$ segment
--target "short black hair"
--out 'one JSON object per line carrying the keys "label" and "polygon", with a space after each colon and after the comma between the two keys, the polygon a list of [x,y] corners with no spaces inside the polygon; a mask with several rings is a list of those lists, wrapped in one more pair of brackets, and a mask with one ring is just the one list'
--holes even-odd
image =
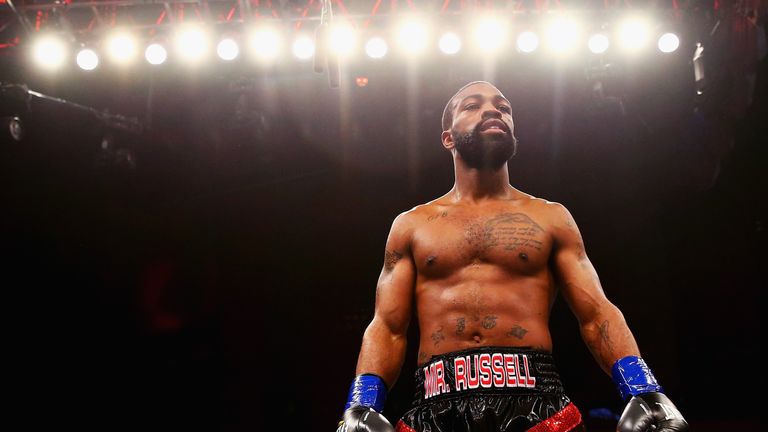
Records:
{"label": "short black hair", "polygon": [[450,130],[452,124],[454,111],[459,101],[455,97],[465,89],[470,86],[478,84],[487,84],[496,88],[492,84],[486,81],[472,81],[459,89],[449,100],[444,109],[442,117],[442,131]]}

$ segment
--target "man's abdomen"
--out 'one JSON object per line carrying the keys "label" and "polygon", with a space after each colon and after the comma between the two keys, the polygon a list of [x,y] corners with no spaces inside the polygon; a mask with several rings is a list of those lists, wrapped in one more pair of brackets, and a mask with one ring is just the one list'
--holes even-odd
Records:
{"label": "man's abdomen", "polygon": [[548,278],[524,278],[497,280],[476,275],[472,281],[460,281],[454,284],[422,283],[417,289],[416,303],[421,335],[418,364],[424,363],[433,355],[482,346],[525,346],[551,352],[552,345],[548,324],[551,303],[554,298],[554,291]]}

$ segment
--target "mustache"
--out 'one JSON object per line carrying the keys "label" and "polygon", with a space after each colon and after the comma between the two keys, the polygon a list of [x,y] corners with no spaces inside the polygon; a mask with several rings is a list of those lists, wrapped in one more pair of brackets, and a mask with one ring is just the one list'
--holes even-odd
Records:
{"label": "mustache", "polygon": [[[483,119],[476,124],[472,129],[473,132],[479,132],[482,125],[486,122],[493,119],[489,118],[485,118],[487,119]],[[511,132],[510,128],[503,121],[499,120],[502,123],[504,123],[503,128],[502,130],[508,134],[512,133]]]}

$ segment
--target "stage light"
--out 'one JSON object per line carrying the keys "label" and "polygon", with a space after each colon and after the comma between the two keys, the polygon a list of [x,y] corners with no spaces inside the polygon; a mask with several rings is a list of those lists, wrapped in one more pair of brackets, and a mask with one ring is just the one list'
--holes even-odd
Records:
{"label": "stage light", "polygon": [[281,44],[280,36],[278,34],[275,30],[268,28],[261,28],[251,33],[249,39],[251,52],[253,53],[256,58],[262,61],[270,61],[275,59],[280,52]]}
{"label": "stage light", "polygon": [[478,47],[483,51],[490,52],[498,50],[506,41],[507,28],[506,24],[497,18],[490,17],[486,17],[479,20],[475,23],[474,37]]}
{"label": "stage light", "polygon": [[331,27],[329,41],[331,50],[335,53],[341,56],[345,56],[351,54],[356,44],[356,35],[354,30],[351,26],[344,24],[336,24]]}
{"label": "stage light", "polygon": [[447,32],[442,35],[439,40],[439,49],[444,53],[450,55],[456,54],[461,48],[461,41],[458,35],[452,32]]}
{"label": "stage light", "polygon": [[619,28],[619,40],[622,47],[629,52],[635,52],[645,47],[648,41],[649,35],[649,26],[645,20],[641,18],[632,18],[624,21]]}
{"label": "stage light", "polygon": [[208,53],[208,35],[203,29],[196,27],[187,27],[181,29],[176,33],[175,40],[175,48],[182,59],[192,63],[200,61]]}
{"label": "stage light", "polygon": [[517,39],[517,47],[518,51],[525,53],[530,53],[534,51],[538,48],[539,43],[539,39],[537,35],[530,31],[525,31],[520,34]]}
{"label": "stage light", "polygon": [[596,54],[600,54],[605,52],[609,47],[610,43],[608,37],[603,34],[599,33],[591,35],[588,41],[588,47],[592,53]]}
{"label": "stage light", "polygon": [[79,67],[84,70],[89,71],[94,70],[98,66],[99,62],[98,56],[94,50],[85,48],[79,51],[76,57],[76,62]]}
{"label": "stage light", "polygon": [[301,60],[307,60],[313,57],[315,51],[315,47],[314,42],[310,37],[306,36],[300,36],[295,40],[293,44],[292,49],[294,56]]}
{"label": "stage light", "polygon": [[153,65],[159,65],[165,62],[167,58],[167,51],[164,46],[158,43],[152,43],[146,48],[145,53],[145,58],[147,62]]}
{"label": "stage light", "polygon": [[365,49],[366,53],[369,57],[377,59],[385,56],[388,50],[387,44],[385,40],[379,37],[372,37],[366,44]]}
{"label": "stage light", "polygon": [[59,38],[51,35],[41,36],[41,37],[34,42],[32,50],[34,61],[41,67],[48,70],[53,70],[57,69],[63,65],[67,54],[67,45]]}
{"label": "stage light", "polygon": [[551,22],[547,32],[548,43],[551,50],[558,53],[564,53],[572,49],[578,43],[580,30],[576,22],[570,19],[562,18],[558,18]]}
{"label": "stage light", "polygon": [[658,43],[658,48],[661,52],[668,53],[673,52],[679,48],[680,42],[678,36],[672,33],[665,33],[659,38]]}
{"label": "stage light", "polygon": [[400,24],[397,36],[398,43],[403,50],[411,54],[415,54],[423,52],[428,45],[429,32],[426,26],[421,22],[414,20],[410,20]]}
{"label": "stage light", "polygon": [[111,35],[107,41],[107,51],[111,60],[120,64],[126,64],[134,60],[136,53],[136,42],[133,36],[127,33],[121,32]]}
{"label": "stage light", "polygon": [[239,47],[237,43],[234,39],[230,38],[224,38],[218,43],[217,48],[217,53],[220,58],[226,61],[230,61],[236,59],[239,54]]}

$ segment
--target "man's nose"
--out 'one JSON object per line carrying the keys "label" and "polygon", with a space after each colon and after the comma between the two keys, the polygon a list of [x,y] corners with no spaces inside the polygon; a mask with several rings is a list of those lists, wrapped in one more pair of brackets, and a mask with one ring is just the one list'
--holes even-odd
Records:
{"label": "man's nose", "polygon": [[502,115],[502,113],[494,106],[487,106],[489,107],[485,107],[483,111],[481,116],[482,120],[485,120],[490,118],[494,118],[501,119]]}

